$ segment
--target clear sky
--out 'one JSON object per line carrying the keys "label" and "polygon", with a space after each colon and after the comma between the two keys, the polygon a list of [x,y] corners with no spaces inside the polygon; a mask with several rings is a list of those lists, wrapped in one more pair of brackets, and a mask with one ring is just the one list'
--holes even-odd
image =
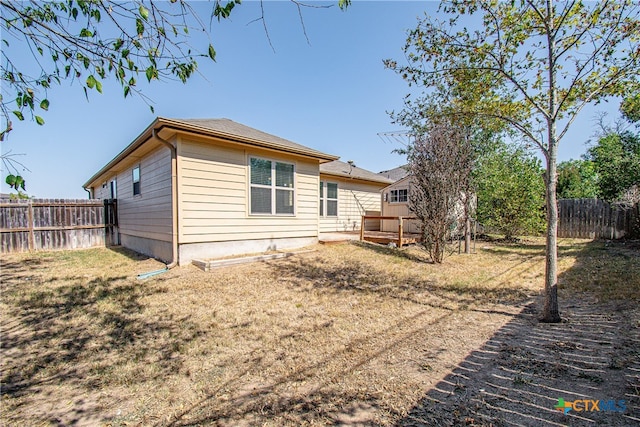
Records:
{"label": "clear sky", "polygon": [[[185,84],[177,82],[156,82],[143,89],[153,102],[155,113],[139,98],[122,98],[122,89],[117,83],[105,81],[102,96],[94,91],[87,102],[81,87],[65,82],[49,91],[50,110],[42,115],[47,124],[40,126],[28,119],[23,122],[14,121],[14,130],[2,145],[3,152],[24,153],[18,159],[32,171],[23,172],[29,195],[41,198],[87,198],[82,184],[123,149],[158,116],[173,118],[226,118],[322,151],[340,156],[343,161],[353,160],[357,166],[377,172],[404,164],[404,158],[391,152],[400,146],[383,142],[377,133],[401,130],[391,124],[387,111],[400,109],[408,87],[398,75],[384,68],[382,60],[389,58],[402,62],[406,31],[416,26],[417,18],[426,11],[435,12],[436,2],[400,1],[355,2],[344,12],[336,6],[328,9],[303,8],[303,16],[309,43],[304,35],[296,7],[288,1],[275,2],[267,1],[264,5],[266,22],[275,53],[269,44],[261,22],[250,22],[260,16],[260,2],[246,0],[233,11],[230,21],[213,22],[210,35],[217,52],[216,64],[204,58],[199,63],[199,73]],[[594,118],[598,111],[608,111],[612,117],[617,115],[618,103],[608,103],[586,109],[560,145],[559,161],[577,158],[586,151],[586,143],[596,129]],[[211,4],[202,2],[195,5],[207,22]],[[208,42],[195,38],[191,45],[205,49]],[[3,170],[1,191],[8,193]],[[325,1],[312,4],[334,4],[338,2]],[[138,81],[146,80],[143,73]]]}

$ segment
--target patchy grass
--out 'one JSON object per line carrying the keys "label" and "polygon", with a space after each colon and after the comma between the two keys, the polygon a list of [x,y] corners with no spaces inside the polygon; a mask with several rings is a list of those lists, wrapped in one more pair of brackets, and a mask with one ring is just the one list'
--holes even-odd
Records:
{"label": "patchy grass", "polygon": [[[450,255],[442,265],[433,265],[419,248],[395,249],[360,243],[315,247],[316,251],[284,260],[226,267],[207,274],[190,265],[141,281],[135,275],[160,268],[161,264],[124,250],[94,250],[2,256],[2,299],[0,303],[2,390],[1,422],[7,425],[262,425],[393,424],[405,419],[415,405],[473,351],[487,342],[540,294],[544,271],[544,248],[540,240],[517,244],[478,243],[476,255]],[[585,291],[601,300],[638,297],[637,249],[580,241],[564,241],[560,246],[561,298]],[[510,381],[520,389],[531,383],[531,378],[521,372]],[[623,355],[610,362],[619,372],[629,364]]]}

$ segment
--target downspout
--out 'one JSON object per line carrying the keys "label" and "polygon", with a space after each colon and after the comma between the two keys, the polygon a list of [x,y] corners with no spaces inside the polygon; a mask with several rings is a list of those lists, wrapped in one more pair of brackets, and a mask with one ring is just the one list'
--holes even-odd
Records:
{"label": "downspout", "polygon": [[178,203],[177,180],[177,148],[173,144],[166,140],[165,140],[158,135],[155,127],[152,131],[152,136],[170,149],[171,153],[171,182],[172,204],[172,259],[171,263],[167,264],[166,269],[173,269],[178,263],[179,258],[178,245]]}

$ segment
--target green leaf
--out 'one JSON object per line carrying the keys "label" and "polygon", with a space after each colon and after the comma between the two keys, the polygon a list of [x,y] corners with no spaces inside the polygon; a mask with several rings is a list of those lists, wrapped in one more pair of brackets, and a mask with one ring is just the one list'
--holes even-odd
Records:
{"label": "green leaf", "polygon": [[21,111],[16,110],[12,112],[18,119],[22,121],[24,120],[24,117]]}
{"label": "green leaf", "polygon": [[144,20],[148,20],[149,14],[149,10],[147,9],[142,5],[140,5],[139,10],[141,16]]}
{"label": "green leaf", "polygon": [[154,78],[157,78],[157,70],[152,66],[151,66],[146,69],[146,75],[149,82]]}
{"label": "green leaf", "polygon": [[122,39],[118,38],[114,43],[114,47],[113,45],[114,50],[118,51],[122,46],[124,43],[124,41]]}
{"label": "green leaf", "polygon": [[81,37],[92,37],[93,35],[93,33],[87,29],[86,28],[82,28],[79,35]]}
{"label": "green leaf", "polygon": [[96,81],[96,90],[100,93],[102,93],[102,85],[101,81],[97,80]]}
{"label": "green leaf", "polygon": [[15,176],[12,174],[11,174],[7,176],[5,182],[11,187],[13,187],[15,184],[16,180],[16,176]]}
{"label": "green leaf", "polygon": [[21,189],[26,191],[25,185],[25,181],[23,180],[20,185]]}
{"label": "green leaf", "polygon": [[125,86],[124,89],[124,95],[125,99],[129,94],[130,92],[130,88],[129,86]]}
{"label": "green leaf", "polygon": [[155,111],[154,107],[150,105],[149,108],[150,106],[150,111],[153,113],[155,113]]}
{"label": "green leaf", "polygon": [[86,83],[87,87],[91,89],[95,86],[97,81],[93,75],[89,75],[86,81]]}
{"label": "green leaf", "polygon": [[216,52],[212,44],[209,44],[208,53],[210,58],[215,62],[215,61]]}
{"label": "green leaf", "polygon": [[142,20],[138,18],[136,20],[136,29],[138,36],[142,36],[144,32],[144,25]]}
{"label": "green leaf", "polygon": [[25,181],[24,182],[24,178],[19,175],[15,177],[15,181],[14,185],[13,185],[16,190],[21,186],[23,186]]}
{"label": "green leaf", "polygon": [[43,99],[40,104],[40,108],[46,111],[48,110],[50,104],[48,100],[47,99]]}
{"label": "green leaf", "polygon": [[35,116],[35,119],[37,124],[43,126],[45,122],[43,118],[39,116]]}

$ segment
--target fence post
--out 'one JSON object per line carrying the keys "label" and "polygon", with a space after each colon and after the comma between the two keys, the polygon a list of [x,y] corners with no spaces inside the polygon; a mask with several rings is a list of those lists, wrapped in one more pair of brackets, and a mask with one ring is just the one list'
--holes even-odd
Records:
{"label": "fence post", "polygon": [[398,236],[398,248],[401,248],[403,243],[403,219],[400,215],[400,217],[398,217],[399,221]]}
{"label": "fence post", "polygon": [[31,201],[29,201],[28,204],[27,216],[28,230],[28,247],[30,252],[34,250],[35,246],[34,227],[35,226],[34,221],[33,205]]}
{"label": "fence post", "polygon": [[363,241],[364,239],[365,222],[366,216],[363,215],[361,218],[360,238],[360,241]]}

